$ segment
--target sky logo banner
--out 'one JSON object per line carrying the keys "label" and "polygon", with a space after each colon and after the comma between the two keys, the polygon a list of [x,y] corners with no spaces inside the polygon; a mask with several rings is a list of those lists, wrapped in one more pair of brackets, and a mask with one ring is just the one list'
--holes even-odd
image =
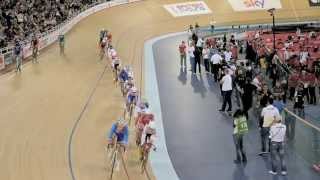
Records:
{"label": "sky logo banner", "polygon": [[311,6],[320,6],[320,0],[309,0],[310,7]]}
{"label": "sky logo banner", "polygon": [[212,13],[212,12],[208,7],[205,2],[201,1],[191,1],[193,2],[180,3],[174,4],[170,4],[164,5],[164,8],[171,14],[175,17],[188,16],[196,15],[207,14]]}
{"label": "sky logo banner", "polygon": [[265,10],[273,8],[279,9],[282,8],[281,1],[279,0],[228,0],[234,11],[252,11],[261,10]]}

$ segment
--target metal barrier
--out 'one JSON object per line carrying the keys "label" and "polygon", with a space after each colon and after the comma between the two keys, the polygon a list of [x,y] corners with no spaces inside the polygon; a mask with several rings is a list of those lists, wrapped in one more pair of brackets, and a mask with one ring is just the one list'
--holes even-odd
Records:
{"label": "metal barrier", "polygon": [[[285,122],[287,129],[287,142],[288,146],[293,148],[295,149],[297,154],[310,164],[319,163],[320,161],[320,128],[316,126],[292,112],[287,109],[285,109],[286,113]],[[298,111],[297,114],[299,114]]]}

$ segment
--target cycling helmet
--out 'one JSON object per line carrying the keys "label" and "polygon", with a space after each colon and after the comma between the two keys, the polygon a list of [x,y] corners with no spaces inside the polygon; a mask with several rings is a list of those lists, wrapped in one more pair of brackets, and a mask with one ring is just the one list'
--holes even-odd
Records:
{"label": "cycling helmet", "polygon": [[128,123],[121,117],[117,120],[117,124],[120,125],[126,125]]}

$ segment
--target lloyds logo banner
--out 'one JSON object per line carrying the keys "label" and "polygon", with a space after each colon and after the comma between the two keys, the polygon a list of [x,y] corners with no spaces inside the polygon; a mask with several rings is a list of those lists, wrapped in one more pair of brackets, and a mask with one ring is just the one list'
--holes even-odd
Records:
{"label": "lloyds logo banner", "polygon": [[320,6],[320,0],[309,0],[310,7],[311,6]]}

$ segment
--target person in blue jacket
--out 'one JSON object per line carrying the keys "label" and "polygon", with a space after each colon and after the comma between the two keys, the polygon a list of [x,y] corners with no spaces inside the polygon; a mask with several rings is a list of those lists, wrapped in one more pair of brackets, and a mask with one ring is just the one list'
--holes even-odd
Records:
{"label": "person in blue jacket", "polygon": [[115,140],[123,146],[126,147],[128,145],[129,129],[127,124],[125,120],[121,119],[118,120],[118,121],[113,124],[110,130],[108,137],[109,144],[113,144]]}

